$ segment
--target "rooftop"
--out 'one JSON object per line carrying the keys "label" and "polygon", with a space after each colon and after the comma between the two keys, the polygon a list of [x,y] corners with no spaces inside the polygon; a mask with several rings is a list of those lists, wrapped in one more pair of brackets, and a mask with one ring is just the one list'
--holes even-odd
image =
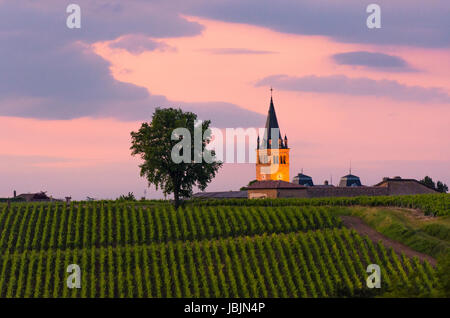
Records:
{"label": "rooftop", "polygon": [[351,174],[350,174],[343,176],[340,181],[339,186],[341,187],[358,186],[362,186],[361,182],[359,177]]}
{"label": "rooftop", "polygon": [[311,177],[302,173],[297,174],[299,175],[294,176],[292,182],[296,184],[308,186],[314,186],[314,184]]}
{"label": "rooftop", "polygon": [[415,179],[404,179],[400,177],[396,176],[398,177],[390,178],[386,178],[386,177],[380,182],[374,185],[376,187],[382,186],[383,185],[387,183],[396,182],[396,183],[407,182],[412,182],[417,183],[430,189],[436,191],[436,190],[419,181]]}

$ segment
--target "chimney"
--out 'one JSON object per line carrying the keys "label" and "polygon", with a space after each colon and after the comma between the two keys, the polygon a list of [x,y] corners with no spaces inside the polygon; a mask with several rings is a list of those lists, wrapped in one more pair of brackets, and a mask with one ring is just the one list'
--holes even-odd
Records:
{"label": "chimney", "polygon": [[14,190],[13,195],[15,199],[17,197],[16,190]]}
{"label": "chimney", "polygon": [[324,183],[324,185],[329,185],[329,184],[328,180],[325,180]]}

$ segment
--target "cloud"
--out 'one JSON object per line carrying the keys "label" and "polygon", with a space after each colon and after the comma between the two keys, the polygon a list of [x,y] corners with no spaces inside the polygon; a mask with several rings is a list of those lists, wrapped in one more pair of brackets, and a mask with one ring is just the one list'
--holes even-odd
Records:
{"label": "cloud", "polygon": [[247,110],[237,105],[223,102],[205,102],[191,103],[176,101],[170,101],[165,96],[149,94],[141,98],[126,100],[99,100],[94,104],[90,101],[85,101],[77,100],[67,101],[61,98],[35,99],[28,100],[23,98],[15,99],[0,99],[0,116],[10,116],[26,118],[49,119],[66,120],[83,117],[100,118],[115,118],[124,121],[149,121],[156,107],[164,108],[169,107],[178,108],[196,113],[199,119],[206,120],[211,120],[211,126],[222,128],[231,127],[259,127],[264,121],[264,115]]}
{"label": "cloud", "polygon": [[207,49],[201,50],[207,52],[208,52],[212,54],[223,55],[251,55],[256,54],[254,55],[267,54],[274,54],[278,52],[261,50],[256,50],[241,48],[216,48],[214,49]]}
{"label": "cloud", "polygon": [[197,22],[188,21],[164,1],[151,1],[129,0],[125,2],[118,0],[76,0],[81,9],[81,29],[67,29],[66,24],[67,15],[66,8],[70,2],[55,0],[41,0],[39,1],[10,1],[0,2],[0,30],[5,33],[11,32],[16,33],[31,32],[39,35],[39,41],[57,44],[78,41],[90,43],[101,41],[113,40],[123,35],[130,34],[141,34],[151,37],[174,37],[199,35],[204,28]]}
{"label": "cloud", "polygon": [[146,51],[152,51],[156,50],[163,51],[168,51],[168,50],[172,51],[177,50],[164,42],[155,40],[141,35],[127,35],[109,44],[109,47],[114,48],[124,49],[131,53],[136,55],[142,53]]}
{"label": "cloud", "polygon": [[65,24],[67,4],[52,0],[44,0],[37,2],[0,2],[0,40],[3,44],[0,51],[0,116],[12,116],[43,119],[70,119],[84,117],[112,117],[122,120],[148,120],[156,107],[178,106],[195,110],[205,119],[213,119],[213,125],[225,127],[236,125],[255,125],[261,121],[260,115],[231,104],[217,102],[193,104],[183,102],[169,101],[166,97],[150,94],[146,88],[118,81],[113,78],[110,71],[110,63],[94,53],[90,44],[96,41],[115,40],[113,46],[126,49],[132,53],[137,53],[154,49],[167,49],[166,45],[154,38],[160,37],[187,36],[199,34],[203,28],[198,23],[190,22],[179,16],[172,8],[161,1],[148,2],[140,1],[127,1],[126,5],[118,1],[77,1],[81,7],[82,23],[81,29],[69,30]]}
{"label": "cloud", "polygon": [[262,79],[256,83],[256,86],[265,86],[271,85],[276,88],[281,90],[310,92],[319,93],[329,93],[358,96],[367,96],[388,97],[396,100],[407,101],[420,102],[424,103],[429,102],[450,103],[450,95],[441,88],[433,87],[410,86],[402,84],[393,80],[375,80],[367,78],[350,78],[344,75],[318,76],[313,75],[300,77],[293,77],[285,75],[274,75]]}
{"label": "cloud", "polygon": [[171,101],[164,96],[156,95],[151,95],[145,99],[124,103],[118,102],[105,105],[100,105],[95,111],[90,114],[91,117],[112,117],[127,121],[146,120],[150,120],[152,114],[157,107],[164,107],[180,108],[186,111],[191,111],[198,115],[198,119],[205,120],[211,120],[211,126],[220,128],[235,127],[260,127],[264,122],[264,115],[247,110],[237,105],[224,102],[193,102]]}
{"label": "cloud", "polygon": [[403,58],[396,56],[381,53],[361,51],[350,52],[340,53],[332,55],[332,58],[337,64],[344,65],[363,66],[388,71],[398,71],[402,72],[409,71],[415,71]]}
{"label": "cloud", "polygon": [[[148,96],[147,89],[130,84],[116,81],[111,75],[109,69],[110,64],[92,51],[90,47],[79,43],[71,44],[48,50],[42,47],[38,40],[25,35],[16,35],[16,41],[8,41],[8,45],[4,47],[0,53],[0,83],[0,96],[6,97],[23,96],[45,99],[61,99],[69,104],[73,102],[84,102],[88,101],[94,103],[99,101],[139,99]],[[59,109],[53,111],[60,112],[65,106],[59,105]],[[32,50],[33,46],[37,50]]]}
{"label": "cloud", "polygon": [[229,22],[244,23],[266,27],[279,32],[307,35],[319,35],[328,36],[340,42],[399,45],[405,45],[423,47],[450,47],[450,22],[448,18],[450,10],[450,2],[446,0],[427,1],[419,0],[380,0],[376,2],[381,8],[381,29],[367,29],[366,20],[369,15],[365,9],[370,2],[351,0],[338,2],[334,0],[301,0],[280,0],[275,2],[268,0],[218,0],[214,1],[204,0],[191,0],[182,2],[183,9],[186,13]]}

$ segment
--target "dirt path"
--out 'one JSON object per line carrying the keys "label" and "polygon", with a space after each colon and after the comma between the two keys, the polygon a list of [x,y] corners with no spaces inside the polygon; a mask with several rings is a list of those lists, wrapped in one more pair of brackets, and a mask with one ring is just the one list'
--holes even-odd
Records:
{"label": "dirt path", "polygon": [[383,244],[387,247],[392,247],[395,252],[399,255],[402,253],[411,258],[415,256],[419,258],[422,261],[427,260],[431,265],[436,266],[436,260],[432,257],[428,255],[418,252],[403,244],[389,238],[388,238],[375,230],[363,222],[360,218],[351,216],[341,216],[344,225],[349,228],[353,229],[361,235],[366,235],[375,243],[381,240]]}

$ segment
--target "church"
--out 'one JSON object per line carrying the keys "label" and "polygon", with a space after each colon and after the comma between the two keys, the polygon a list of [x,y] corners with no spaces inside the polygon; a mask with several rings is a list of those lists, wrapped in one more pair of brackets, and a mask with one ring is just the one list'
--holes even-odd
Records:
{"label": "church", "polygon": [[289,153],[288,140],[286,135],[282,138],[276,114],[272,95],[271,97],[270,104],[263,137],[262,142],[258,135],[257,148],[256,179],[257,181],[278,180],[289,182],[290,178],[289,171]]}
{"label": "church", "polygon": [[257,136],[256,161],[256,182],[252,182],[249,186],[239,191],[201,192],[194,194],[192,198],[203,199],[212,199],[277,198],[304,198],[337,197],[372,196],[403,195],[434,193],[437,192],[414,179],[404,179],[398,176],[391,178],[386,177],[378,184],[371,186],[363,185],[359,177],[351,173],[351,168],[348,174],[342,177],[337,187],[325,181],[323,185],[316,185],[310,176],[303,174],[303,170],[290,181],[290,164],[288,139],[286,134],[282,137],[275,110],[272,93],[263,137]]}
{"label": "church", "polygon": [[303,171],[294,177],[290,183],[289,162],[290,164],[289,155],[288,139],[286,135],[282,136],[275,110],[272,93],[262,141],[258,135],[257,141],[256,182],[250,185],[247,190],[248,198],[257,198],[302,197],[306,198],[319,197],[348,197],[365,195],[369,196],[386,195],[397,195],[431,193],[435,193],[435,190],[429,188],[414,179],[402,179],[401,177],[389,178],[384,178],[382,182],[373,186],[363,186],[359,177],[351,173],[351,167],[349,174],[342,177],[337,187],[325,181],[324,185],[314,185],[312,178],[304,174]]}

